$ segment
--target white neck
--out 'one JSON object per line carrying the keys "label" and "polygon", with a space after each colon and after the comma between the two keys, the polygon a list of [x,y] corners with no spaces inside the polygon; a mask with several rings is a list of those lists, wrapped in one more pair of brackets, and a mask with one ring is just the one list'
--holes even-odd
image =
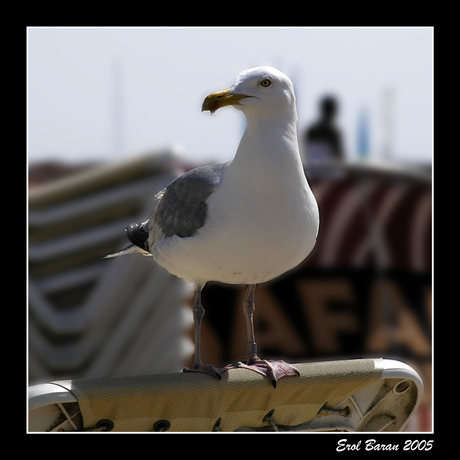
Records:
{"label": "white neck", "polygon": [[246,174],[255,178],[265,174],[267,180],[282,179],[279,174],[284,171],[284,177],[290,177],[295,181],[300,174],[303,182],[304,176],[299,150],[297,134],[297,117],[294,112],[291,117],[265,118],[247,116],[247,128],[241,140],[236,154],[233,163],[239,174]]}

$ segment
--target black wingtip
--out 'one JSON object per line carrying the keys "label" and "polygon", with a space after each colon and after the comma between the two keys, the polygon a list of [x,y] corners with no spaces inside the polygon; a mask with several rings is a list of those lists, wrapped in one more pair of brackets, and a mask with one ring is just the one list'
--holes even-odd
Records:
{"label": "black wingtip", "polygon": [[131,224],[125,229],[127,233],[127,237],[130,242],[135,245],[144,250],[148,250],[149,226],[149,219],[136,223]]}

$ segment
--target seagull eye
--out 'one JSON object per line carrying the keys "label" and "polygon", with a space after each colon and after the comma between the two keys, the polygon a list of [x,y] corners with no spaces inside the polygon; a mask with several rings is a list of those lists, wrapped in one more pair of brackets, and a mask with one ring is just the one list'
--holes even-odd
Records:
{"label": "seagull eye", "polygon": [[262,80],[260,84],[261,84],[262,87],[267,87],[271,85],[271,81],[269,79],[265,79],[263,80]]}

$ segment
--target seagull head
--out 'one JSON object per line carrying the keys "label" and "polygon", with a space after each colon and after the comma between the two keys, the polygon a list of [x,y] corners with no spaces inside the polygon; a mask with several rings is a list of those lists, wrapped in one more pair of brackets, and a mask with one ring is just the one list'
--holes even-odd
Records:
{"label": "seagull head", "polygon": [[283,73],[275,68],[267,66],[249,68],[241,73],[236,77],[234,84],[230,88],[212,93],[205,98],[202,107],[202,111],[209,111],[213,113],[220,108],[226,106],[230,105],[243,112],[247,117],[253,115],[259,118],[268,118],[289,113],[296,115],[295,100],[295,94],[291,80]]}

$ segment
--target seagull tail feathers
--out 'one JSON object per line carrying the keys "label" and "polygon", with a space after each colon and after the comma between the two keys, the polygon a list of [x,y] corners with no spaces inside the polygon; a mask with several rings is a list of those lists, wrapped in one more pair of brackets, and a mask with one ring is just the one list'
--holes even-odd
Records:
{"label": "seagull tail feathers", "polygon": [[147,251],[144,250],[133,244],[130,245],[120,250],[113,253],[107,255],[103,257],[103,259],[107,259],[125,255],[129,254],[138,253],[142,254],[144,256],[151,256],[152,254]]}
{"label": "seagull tail feathers", "polygon": [[102,259],[106,259],[134,253],[139,253],[145,256],[151,256],[152,254],[147,250],[148,246],[149,228],[149,219],[136,223],[132,224],[125,228],[128,239],[132,244],[120,250],[107,255]]}

